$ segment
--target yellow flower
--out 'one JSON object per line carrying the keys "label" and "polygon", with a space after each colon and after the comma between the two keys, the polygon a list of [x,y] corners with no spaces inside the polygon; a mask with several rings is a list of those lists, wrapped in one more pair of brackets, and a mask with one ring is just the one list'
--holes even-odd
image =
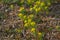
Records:
{"label": "yellow flower", "polygon": [[33,28],[32,27],[31,32],[35,32],[35,28]]}
{"label": "yellow flower", "polygon": [[25,7],[20,7],[19,11],[22,11],[24,8]]}
{"label": "yellow flower", "polygon": [[19,13],[18,16],[21,17],[24,15],[21,13]]}
{"label": "yellow flower", "polygon": [[28,17],[25,15],[24,14],[23,19],[26,19]]}
{"label": "yellow flower", "polygon": [[28,19],[32,19],[34,16],[35,15],[31,14],[28,16]]}
{"label": "yellow flower", "polygon": [[34,7],[37,7],[39,5],[34,5]]}
{"label": "yellow flower", "polygon": [[31,26],[35,26],[36,23],[35,22],[31,22]]}
{"label": "yellow flower", "polygon": [[49,8],[47,7],[49,6],[45,6],[45,9]]}
{"label": "yellow flower", "polygon": [[40,11],[41,9],[42,8],[37,8],[37,11]]}
{"label": "yellow flower", "polygon": [[32,19],[28,19],[28,23],[31,23]]}
{"label": "yellow flower", "polygon": [[31,12],[33,8],[30,8],[30,10]]}
{"label": "yellow flower", "polygon": [[41,2],[40,1],[36,1],[36,3],[38,6]]}
{"label": "yellow flower", "polygon": [[15,6],[11,5],[9,6],[12,8]]}
{"label": "yellow flower", "polygon": [[50,3],[49,1],[48,6],[52,4]]}
{"label": "yellow flower", "polygon": [[30,25],[27,23],[25,23],[24,26],[27,27]]}
{"label": "yellow flower", "polygon": [[27,23],[27,20],[24,20],[24,23]]}
{"label": "yellow flower", "polygon": [[35,11],[38,12],[38,9],[36,7]]}
{"label": "yellow flower", "polygon": [[27,0],[28,3],[32,2],[30,1],[32,0]]}
{"label": "yellow flower", "polygon": [[34,5],[33,9],[36,9],[37,5]]}
{"label": "yellow flower", "polygon": [[44,6],[46,4],[43,2],[41,2],[41,6]]}
{"label": "yellow flower", "polygon": [[24,14],[20,13],[17,15],[22,19],[23,19],[23,15]]}
{"label": "yellow flower", "polygon": [[42,33],[40,32],[38,32],[38,35],[42,35]]}
{"label": "yellow flower", "polygon": [[32,18],[35,16],[32,14],[30,14],[29,17]]}
{"label": "yellow flower", "polygon": [[39,7],[40,8],[36,8],[35,11],[38,12],[42,9]]}

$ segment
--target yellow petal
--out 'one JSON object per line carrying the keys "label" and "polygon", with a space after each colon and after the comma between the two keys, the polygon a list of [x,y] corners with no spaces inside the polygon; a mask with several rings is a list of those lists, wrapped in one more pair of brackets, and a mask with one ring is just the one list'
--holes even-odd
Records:
{"label": "yellow petal", "polygon": [[35,22],[31,22],[31,26],[35,26]]}
{"label": "yellow petal", "polygon": [[28,19],[28,23],[31,23],[32,19]]}
{"label": "yellow petal", "polygon": [[28,27],[28,23],[25,23],[24,26],[27,27]]}
{"label": "yellow petal", "polygon": [[21,13],[19,13],[18,16],[23,16],[23,14]]}
{"label": "yellow petal", "polygon": [[43,2],[41,2],[41,6],[44,6],[46,4]]}
{"label": "yellow petal", "polygon": [[40,32],[38,32],[38,35],[42,35],[42,33]]}
{"label": "yellow petal", "polygon": [[33,28],[32,27],[31,32],[35,32],[35,28]]}

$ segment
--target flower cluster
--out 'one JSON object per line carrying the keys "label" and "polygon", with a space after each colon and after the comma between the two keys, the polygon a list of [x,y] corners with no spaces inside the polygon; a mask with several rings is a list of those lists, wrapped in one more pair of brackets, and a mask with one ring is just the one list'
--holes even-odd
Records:
{"label": "flower cluster", "polygon": [[22,19],[24,23],[24,27],[28,27],[31,26],[29,27],[34,26],[37,24],[33,21],[32,20],[34,16],[35,15],[31,14],[27,16],[28,15],[22,15],[24,14],[20,13],[17,15]]}
{"label": "flower cluster", "polygon": [[32,7],[30,7],[30,11],[33,11],[34,9],[34,12],[39,13],[39,12],[48,11],[48,7],[52,4],[49,2],[48,3],[44,1],[39,1],[41,0],[34,2],[34,6]]}
{"label": "flower cluster", "polygon": [[41,32],[37,32],[37,31],[36,27],[37,29],[37,24],[34,20],[35,16],[39,13],[41,12],[45,12],[45,10],[48,14],[48,8],[51,4],[50,1],[46,0],[47,1],[35,0],[25,0],[27,1],[22,0],[21,4],[22,3],[25,3],[21,5],[19,10],[19,14],[18,15],[21,20],[23,20],[23,22],[24,26],[23,24],[24,28],[30,29],[31,33],[35,34],[36,36],[38,34],[40,38],[41,39],[42,39],[43,33]]}

